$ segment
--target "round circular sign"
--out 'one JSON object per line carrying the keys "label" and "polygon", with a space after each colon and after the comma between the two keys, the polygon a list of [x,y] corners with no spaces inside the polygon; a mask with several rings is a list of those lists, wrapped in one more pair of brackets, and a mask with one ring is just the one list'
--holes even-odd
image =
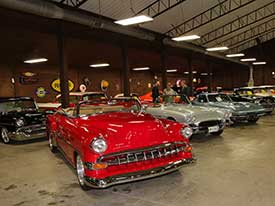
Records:
{"label": "round circular sign", "polygon": [[[57,92],[61,92],[60,83],[60,79],[54,79],[56,80],[52,81],[51,86],[52,89]],[[68,80],[68,85],[70,93],[74,88],[74,83],[70,80]]]}
{"label": "round circular sign", "polygon": [[43,87],[39,87],[38,89],[37,87],[35,94],[36,92],[37,97],[42,98],[46,96],[47,92],[45,88]]}

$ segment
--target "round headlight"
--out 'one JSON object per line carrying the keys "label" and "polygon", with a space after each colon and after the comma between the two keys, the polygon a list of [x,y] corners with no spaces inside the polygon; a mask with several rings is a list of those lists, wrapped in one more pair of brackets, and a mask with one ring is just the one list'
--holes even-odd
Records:
{"label": "round headlight", "polygon": [[181,129],[181,135],[188,139],[193,135],[193,131],[192,128],[189,127],[185,127]]}
{"label": "round headlight", "polygon": [[19,127],[25,126],[23,125],[25,124],[23,119],[19,119],[17,120],[16,121],[16,126]]}
{"label": "round headlight", "polygon": [[91,144],[90,146],[93,151],[97,153],[102,153],[106,151],[107,149],[107,142],[102,138],[97,138],[99,139],[94,139]]}

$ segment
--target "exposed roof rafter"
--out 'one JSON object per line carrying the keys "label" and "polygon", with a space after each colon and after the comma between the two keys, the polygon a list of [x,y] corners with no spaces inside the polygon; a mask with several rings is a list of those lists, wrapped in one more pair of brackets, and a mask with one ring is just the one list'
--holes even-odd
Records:
{"label": "exposed roof rafter", "polygon": [[239,45],[256,38],[257,37],[259,37],[275,29],[275,20],[273,17],[272,19],[265,22],[261,24],[247,30],[243,32],[225,40],[220,43],[220,45],[225,45],[229,47],[229,48],[233,48]]}
{"label": "exposed roof rafter", "polygon": [[187,0],[157,0],[152,3],[139,11],[137,14],[141,14],[144,13],[153,18],[155,18],[160,15],[164,13],[173,8]]}
{"label": "exposed roof rafter", "polygon": [[262,43],[266,42],[275,38],[275,29],[274,29],[271,31],[266,33],[259,37],[260,36],[257,36],[250,40],[235,47],[230,49],[229,52],[232,53],[237,53],[243,51],[252,47],[257,46],[258,43],[257,42],[258,37],[261,41],[261,43]]}
{"label": "exposed roof rafter", "polygon": [[72,6],[76,8],[78,8],[86,2],[89,0],[62,0],[58,3],[69,5],[67,6]]}
{"label": "exposed roof rafter", "polygon": [[275,11],[275,1],[273,1],[259,8],[240,17],[235,19],[232,21],[220,27],[201,36],[201,39],[199,40],[199,44],[202,45],[212,42],[218,39],[218,38],[222,38],[247,26],[249,26],[253,24],[271,16],[274,15]]}
{"label": "exposed roof rafter", "polygon": [[191,31],[211,22],[234,11],[247,5],[255,1],[256,0],[224,0],[207,10],[199,14],[192,18],[187,20],[183,23],[179,24],[165,33],[167,35],[171,37],[173,37],[185,34]]}

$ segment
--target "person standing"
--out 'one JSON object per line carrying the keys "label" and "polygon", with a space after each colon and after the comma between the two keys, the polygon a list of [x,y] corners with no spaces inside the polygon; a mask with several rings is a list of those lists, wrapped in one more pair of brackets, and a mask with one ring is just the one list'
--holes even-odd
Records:
{"label": "person standing", "polygon": [[171,83],[168,83],[166,88],[164,90],[163,94],[164,102],[167,103],[173,103],[174,101],[175,95],[177,95],[177,92],[174,91],[171,86],[172,86]]}
{"label": "person standing", "polygon": [[179,94],[184,95],[185,95],[189,98],[191,95],[191,88],[186,84],[186,80],[182,80],[181,83],[181,93]]}
{"label": "person standing", "polygon": [[159,101],[160,94],[159,90],[160,82],[157,80],[154,84],[152,89],[152,93],[153,103],[158,103]]}

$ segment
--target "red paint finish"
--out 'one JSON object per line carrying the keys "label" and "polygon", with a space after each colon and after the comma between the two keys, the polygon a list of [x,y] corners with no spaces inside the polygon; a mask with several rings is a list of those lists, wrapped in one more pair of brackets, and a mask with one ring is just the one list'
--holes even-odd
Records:
{"label": "red paint finish", "polygon": [[[185,125],[167,120],[160,120],[155,118],[149,114],[129,112],[111,112],[83,117],[70,117],[57,113],[47,116],[47,124],[48,132],[53,134],[58,147],[62,150],[69,162],[74,166],[75,162],[75,153],[80,154],[84,162],[95,163],[99,157],[116,152],[121,152],[131,150],[141,149],[149,147],[156,146],[166,143],[184,142],[189,146],[189,141],[180,134],[180,129],[185,126]],[[166,165],[166,164],[187,158],[192,158],[192,153],[183,151],[175,155],[160,158],[121,165],[117,165],[109,166],[105,169],[97,170],[91,170],[85,169],[86,176],[93,178],[103,178],[115,175],[144,170]],[[108,149],[104,153],[100,154],[95,153],[90,147],[91,142],[101,135],[106,141],[108,145]]]}

